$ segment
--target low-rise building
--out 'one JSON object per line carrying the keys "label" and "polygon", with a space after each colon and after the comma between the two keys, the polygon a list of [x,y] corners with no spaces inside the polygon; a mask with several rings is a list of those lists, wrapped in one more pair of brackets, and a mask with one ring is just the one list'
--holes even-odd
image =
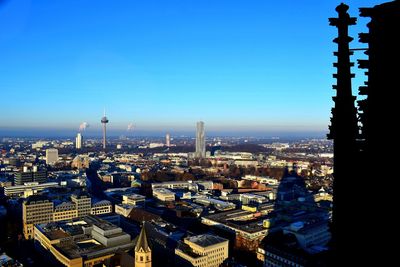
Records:
{"label": "low-rise building", "polygon": [[97,215],[111,213],[112,211],[112,204],[110,201],[106,200],[101,200],[101,201],[94,203],[91,208],[91,214],[93,215]]}
{"label": "low-rise building", "polygon": [[53,214],[53,221],[55,222],[65,220],[69,220],[78,217],[78,212],[74,203],[70,202],[64,202],[60,204],[56,206],[55,206]]}
{"label": "low-rise building", "polygon": [[228,246],[229,241],[225,239],[218,236],[207,234],[202,235],[194,236],[185,238],[182,242],[179,243],[177,248],[175,249],[175,253],[179,266],[213,267],[217,267],[221,265],[228,257]]}
{"label": "low-rise building", "polygon": [[131,205],[135,206],[143,204],[145,201],[145,196],[137,194],[132,193],[130,194],[121,196],[123,197],[123,199],[122,203],[125,204]]}
{"label": "low-rise building", "polygon": [[30,239],[33,238],[34,230],[34,225],[40,223],[48,223],[53,221],[53,215],[54,203],[46,198],[41,196],[30,196],[27,200],[23,202],[22,206],[23,212],[23,233],[26,239]]}
{"label": "low-rise building", "polygon": [[29,183],[33,182],[42,183],[46,182],[47,178],[47,170],[45,169],[39,169],[38,166],[34,166],[31,168],[27,167],[29,166],[24,166],[21,171],[18,172],[14,174],[14,185],[24,185],[25,183]]}
{"label": "low-rise building", "polygon": [[37,182],[30,182],[28,183],[23,184],[25,185],[20,185],[10,186],[4,187],[4,195],[10,197],[19,197],[33,195],[37,194],[37,193],[49,188],[59,187],[59,185],[57,182],[41,183],[41,184]]}
{"label": "low-rise building", "polygon": [[116,204],[115,207],[115,213],[119,214],[127,218],[132,211],[134,207],[133,205],[125,204]]}
{"label": "low-rise building", "polygon": [[153,191],[153,197],[154,197],[162,201],[173,201],[175,200],[175,196],[174,192],[171,191],[167,189],[163,188],[154,188]]}
{"label": "low-rise building", "polygon": [[73,160],[71,164],[71,166],[72,168],[83,169],[89,168],[90,163],[90,159],[89,156],[85,155],[77,155]]}
{"label": "low-rise building", "polygon": [[91,205],[91,200],[90,196],[83,194],[79,195],[72,195],[71,198],[72,202],[65,202],[55,205],[53,201],[45,197],[39,195],[30,197],[25,201],[23,203],[23,232],[26,239],[32,239],[34,232],[34,224],[54,222],[69,220],[80,217],[86,216],[91,214],[96,215],[111,213],[112,211],[112,203],[107,200],[102,200]]}
{"label": "low-rise building", "polygon": [[134,247],[130,235],[124,232],[117,226],[99,218],[97,216],[89,215],[80,220],[72,222],[45,224],[39,224],[35,225],[35,235],[34,237],[37,247],[49,256],[50,261],[56,261],[67,267],[71,267],[92,266],[105,263],[109,259],[114,256],[117,251],[128,251]]}

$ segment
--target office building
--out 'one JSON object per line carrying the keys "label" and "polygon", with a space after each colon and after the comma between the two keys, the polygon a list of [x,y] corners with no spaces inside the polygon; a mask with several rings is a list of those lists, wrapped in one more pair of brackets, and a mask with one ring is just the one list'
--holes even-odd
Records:
{"label": "office building", "polygon": [[78,133],[75,140],[75,145],[76,149],[81,149],[82,147],[83,142],[83,138],[81,134],[82,133]]}
{"label": "office building", "polygon": [[58,160],[58,150],[53,148],[49,148],[51,149],[46,149],[46,164],[50,165],[55,164]]}
{"label": "office building", "polygon": [[52,201],[42,196],[32,196],[23,202],[23,219],[24,235],[27,240],[33,237],[33,225],[39,223],[45,223],[69,220],[80,217],[84,217],[90,215],[97,215],[111,213],[112,211],[112,205],[110,201],[106,200],[102,200],[91,205],[91,198],[85,194],[71,195],[71,202],[63,202],[57,205]]}
{"label": "office building", "polygon": [[33,182],[33,176],[31,171],[28,171],[24,169],[25,170],[14,174],[14,185],[22,185],[26,183]]}
{"label": "office building", "polygon": [[69,202],[64,202],[54,207],[53,218],[53,220],[54,222],[66,220],[70,220],[74,218],[78,217],[78,212],[76,208],[75,203]]}
{"label": "office building", "polygon": [[121,196],[123,197],[122,205],[123,204],[125,204],[135,206],[144,204],[145,200],[145,196],[133,193],[130,194]]}
{"label": "office building", "polygon": [[204,122],[200,121],[198,123],[197,121],[196,134],[196,146],[195,157],[198,158],[205,158],[206,156],[206,152],[205,135]]}
{"label": "office building", "polygon": [[61,263],[64,266],[70,267],[93,266],[109,266],[110,259],[115,255],[116,251],[127,252],[134,247],[133,243],[129,234],[123,232],[121,228],[111,223],[96,216],[91,215],[81,219],[72,221],[47,224],[39,224],[35,225],[35,242],[38,248],[43,254],[48,256],[50,266],[57,266]]}
{"label": "office building", "polygon": [[34,224],[43,223],[48,223],[53,221],[53,212],[54,206],[53,202],[44,197],[40,196],[30,196],[27,200],[23,202],[22,206],[23,212],[23,233],[26,239],[30,239],[33,238],[34,230]]}
{"label": "office building", "polygon": [[38,182],[29,182],[22,185],[8,186],[4,187],[4,195],[10,197],[27,197],[31,195],[37,194],[37,193],[49,188],[59,187],[59,184],[56,182],[43,183],[39,184]]}
{"label": "office building", "polygon": [[153,197],[158,199],[162,201],[175,201],[175,196],[174,192],[171,191],[167,189],[163,188],[154,188],[153,191]]}
{"label": "office building", "polygon": [[95,215],[105,214],[113,212],[112,211],[112,205],[110,201],[106,200],[102,200],[95,203],[91,206],[91,210],[90,214]]}
{"label": "office building", "polygon": [[33,165],[32,169],[30,169],[26,166],[24,166],[22,170],[14,174],[14,185],[25,185],[23,184],[28,183],[35,182],[42,183],[46,182],[47,178],[47,170],[45,169],[38,169],[38,167]]}
{"label": "office building", "polygon": [[78,211],[78,217],[86,216],[87,215],[91,214],[91,199],[88,195],[84,194],[81,194],[77,195],[72,195],[71,198],[72,202],[75,203],[77,211]]}
{"label": "office building", "polygon": [[204,235],[193,236],[185,238],[183,242],[181,241],[178,243],[178,247],[175,249],[175,253],[178,265],[179,266],[190,266],[201,267],[205,266],[210,267],[217,267],[221,265],[228,257],[228,245],[229,241],[225,239],[218,236],[207,234],[202,234]]}

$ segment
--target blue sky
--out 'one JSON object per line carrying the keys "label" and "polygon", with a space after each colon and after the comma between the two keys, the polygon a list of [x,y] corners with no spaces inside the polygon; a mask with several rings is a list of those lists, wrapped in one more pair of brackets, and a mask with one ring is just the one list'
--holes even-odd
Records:
{"label": "blue sky", "polygon": [[[110,131],[124,131],[129,123],[133,123],[137,132],[192,131],[197,120],[205,121],[207,129],[218,132],[281,132],[315,131],[322,132],[327,130],[334,91],[331,89],[335,46],[332,41],[336,34],[335,28],[328,26],[328,17],[336,16],[335,7],[340,1],[290,1],[248,0],[244,1],[224,0],[68,1],[0,0],[0,80],[1,102],[0,135],[15,130],[76,131],[82,121],[89,122],[91,131],[98,131],[104,106],[108,112]],[[350,14],[358,17],[358,7],[372,6],[383,1],[359,1],[350,2]],[[352,35],[365,30],[366,19],[359,19],[359,25],[352,27]],[[354,85],[361,83],[365,77],[358,75]],[[353,41],[354,48],[363,46]]]}

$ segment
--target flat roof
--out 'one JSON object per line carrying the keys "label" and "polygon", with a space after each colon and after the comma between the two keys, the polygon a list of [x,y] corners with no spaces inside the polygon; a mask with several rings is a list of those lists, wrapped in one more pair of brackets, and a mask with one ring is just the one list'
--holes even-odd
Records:
{"label": "flat roof", "polygon": [[201,235],[193,236],[185,238],[187,240],[202,247],[206,247],[221,243],[227,241],[227,239],[222,238],[218,236],[208,234],[205,234]]}

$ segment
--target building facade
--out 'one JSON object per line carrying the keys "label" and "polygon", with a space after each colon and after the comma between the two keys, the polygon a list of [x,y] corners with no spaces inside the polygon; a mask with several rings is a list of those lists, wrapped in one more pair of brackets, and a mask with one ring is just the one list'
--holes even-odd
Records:
{"label": "building facade", "polygon": [[27,166],[24,166],[20,172],[15,173],[14,178],[14,185],[23,185],[26,183],[34,182],[43,183],[47,181],[47,170],[45,169],[40,169],[36,166],[33,166],[30,170]]}
{"label": "building facade", "polygon": [[34,232],[34,225],[40,223],[48,223],[53,221],[53,214],[54,204],[49,200],[43,197],[39,196],[33,196],[27,199],[29,200],[24,201],[22,205],[23,215],[23,233],[26,239],[30,239],[33,238]]}
{"label": "building facade", "polygon": [[73,195],[71,197],[72,202],[64,202],[55,206],[54,202],[42,196],[36,195],[30,197],[25,201],[23,203],[23,232],[26,239],[30,239],[33,238],[34,232],[34,225],[37,224],[70,220],[80,217],[83,217],[89,215],[97,215],[111,213],[112,211],[112,203],[106,199],[93,204],[91,204],[91,198],[86,195],[79,195],[81,196]]}
{"label": "building facade", "polygon": [[214,235],[204,234],[185,238],[183,242],[180,242],[178,246],[175,250],[178,265],[181,266],[212,267],[217,267],[221,265],[228,257],[228,240]]}
{"label": "building facade", "polygon": [[78,217],[79,217],[91,214],[91,199],[88,195],[82,194],[80,195],[72,195],[71,198],[72,202],[75,203],[77,211],[78,211]]}

